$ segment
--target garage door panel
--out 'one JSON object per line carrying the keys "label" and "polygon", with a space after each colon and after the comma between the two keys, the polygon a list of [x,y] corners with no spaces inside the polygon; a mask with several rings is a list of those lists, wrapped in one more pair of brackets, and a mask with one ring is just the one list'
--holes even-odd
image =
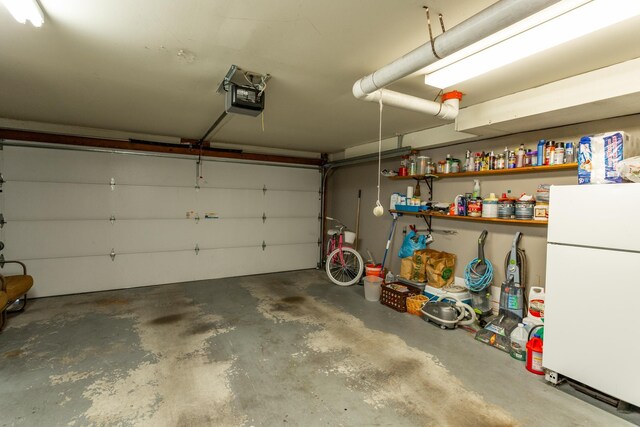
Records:
{"label": "garage door panel", "polygon": [[116,268],[114,276],[115,282],[119,284],[119,287],[133,287],[172,283],[195,280],[194,271],[197,265],[197,256],[194,251],[176,251],[174,252],[163,252],[130,254],[116,255],[113,263]]}
{"label": "garage door panel", "polygon": [[264,238],[264,225],[261,219],[245,219],[221,218],[212,220],[201,220],[197,227],[196,233],[197,233],[196,239],[200,247],[210,249],[227,247],[260,246]]}
{"label": "garage door panel", "polygon": [[266,211],[268,216],[286,216],[295,217],[297,216],[310,217],[318,215],[320,202],[318,192],[303,192],[299,191],[293,192],[275,191],[273,192],[268,192],[265,202]]}
{"label": "garage door panel", "polygon": [[3,186],[3,192],[5,200],[5,220],[70,220],[109,219],[110,202],[110,188],[106,185],[55,183],[33,182],[17,182],[8,180]]}
{"label": "garage door panel", "polygon": [[201,187],[213,186],[218,187],[232,188],[257,189],[261,190],[266,186],[267,190],[304,190],[317,192],[319,190],[320,176],[318,169],[308,168],[296,168],[279,166],[215,162],[208,162],[203,162]]}
{"label": "garage door panel", "polygon": [[208,212],[213,212],[222,217],[261,217],[264,210],[264,196],[262,190],[233,189],[221,188],[201,188],[197,194],[197,202],[194,208],[202,215]]}
{"label": "garage door panel", "polygon": [[276,190],[299,191],[309,191],[318,194],[321,174],[318,170],[299,169],[289,169],[286,174],[266,173],[263,179],[264,183],[268,189],[267,192],[271,189]]}
{"label": "garage door panel", "polygon": [[263,272],[273,272],[313,268],[317,267],[317,262],[318,246],[316,242],[309,244],[280,245],[268,246],[265,250],[269,258],[270,262],[264,265]]}
{"label": "garage door panel", "polygon": [[317,218],[314,217],[310,218],[274,218],[266,220],[266,226],[264,232],[265,240],[270,244],[312,243],[317,241],[319,232],[319,222]]}
{"label": "garage door panel", "polygon": [[202,179],[200,184],[201,188],[211,187],[237,189],[262,189],[263,186],[260,179],[261,173],[258,166],[228,162],[213,162],[205,161],[202,165]]}
{"label": "garage door panel", "polygon": [[33,288],[29,293],[29,297],[41,297],[79,293],[119,288],[114,282],[115,270],[109,255],[104,256],[37,259],[26,262],[29,274],[33,276],[34,282]]}
{"label": "garage door panel", "polygon": [[112,245],[117,251],[125,253],[151,252],[185,250],[194,249],[199,237],[198,231],[199,227],[195,220],[184,219],[168,220],[142,219],[144,220],[117,220],[111,225]]}
{"label": "garage door panel", "polygon": [[152,218],[171,219],[186,218],[186,211],[196,210],[196,191],[192,188],[166,187],[136,186],[118,186],[113,193],[112,214],[123,219],[137,219]]}
{"label": "garage door panel", "polygon": [[12,259],[23,260],[38,258],[46,258],[107,255],[111,249],[111,230],[112,226],[107,219],[100,221],[11,221],[4,228],[4,240],[10,243],[9,247]]}
{"label": "garage door panel", "polygon": [[128,156],[118,156],[117,161],[113,162],[110,173],[116,180],[117,185],[122,184],[152,186],[166,186],[189,187],[195,189],[196,183],[196,159],[181,159],[151,156],[130,155]]}
{"label": "garage door panel", "polygon": [[112,153],[103,153],[59,150],[46,150],[28,147],[4,147],[3,150],[6,154],[3,171],[6,177],[16,181],[31,181],[79,183],[97,183],[107,185],[112,174]]}
{"label": "garage door panel", "polygon": [[239,276],[261,273],[264,269],[264,261],[265,255],[263,250],[258,247],[251,247],[247,248],[228,248],[203,251],[198,255],[196,273],[198,279],[215,278]]}

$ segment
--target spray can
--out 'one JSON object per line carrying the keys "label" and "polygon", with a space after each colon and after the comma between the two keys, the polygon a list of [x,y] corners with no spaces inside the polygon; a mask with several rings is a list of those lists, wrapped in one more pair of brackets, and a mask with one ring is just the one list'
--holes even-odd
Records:
{"label": "spray can", "polygon": [[550,146],[549,147],[549,165],[553,165],[555,164],[555,160],[556,142],[554,141],[552,141]]}

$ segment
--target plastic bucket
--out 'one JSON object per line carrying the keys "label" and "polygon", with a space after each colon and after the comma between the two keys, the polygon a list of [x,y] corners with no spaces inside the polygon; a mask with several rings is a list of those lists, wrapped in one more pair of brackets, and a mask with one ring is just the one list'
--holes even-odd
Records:
{"label": "plastic bucket", "polygon": [[355,241],[356,235],[354,232],[348,231],[344,231],[344,241],[348,244],[353,244]]}
{"label": "plastic bucket", "polygon": [[383,282],[382,278],[374,276],[368,276],[364,278],[364,291],[366,300],[374,302],[379,301],[381,293],[381,286]]}
{"label": "plastic bucket", "polygon": [[367,264],[365,267],[366,276],[368,277],[370,276],[381,277],[382,267],[380,264],[374,265],[376,264]]}

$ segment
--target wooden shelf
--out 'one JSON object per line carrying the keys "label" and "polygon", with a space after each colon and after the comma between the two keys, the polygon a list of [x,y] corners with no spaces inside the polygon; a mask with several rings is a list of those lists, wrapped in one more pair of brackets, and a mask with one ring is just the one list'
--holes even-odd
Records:
{"label": "wooden shelf", "polygon": [[512,224],[536,226],[547,226],[549,222],[538,220],[529,220],[509,219],[462,216],[454,216],[429,212],[430,211],[416,212],[407,212],[394,210],[390,210],[389,213],[395,213],[402,215],[421,217],[425,218],[429,217],[463,221],[496,223],[503,224]]}
{"label": "wooden shelf", "polygon": [[421,180],[427,178],[437,178],[442,179],[446,178],[469,177],[474,176],[497,175],[523,174],[528,173],[537,173],[572,170],[577,170],[577,163],[571,163],[567,164],[544,166],[523,167],[519,168],[495,170],[483,171],[474,171],[446,174],[422,175],[396,176],[387,178],[394,180],[405,180],[412,179]]}

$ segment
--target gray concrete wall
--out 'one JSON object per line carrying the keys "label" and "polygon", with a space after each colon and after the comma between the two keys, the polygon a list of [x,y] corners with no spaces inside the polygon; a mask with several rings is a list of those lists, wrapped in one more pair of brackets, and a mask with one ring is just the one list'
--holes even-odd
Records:
{"label": "gray concrete wall", "polygon": [[[452,230],[458,232],[453,236],[434,231],[432,248],[457,254],[456,276],[462,277],[465,265],[477,256],[477,239],[484,228],[489,231],[484,254],[494,265],[496,271],[494,284],[499,284],[504,278],[504,258],[510,247],[515,232],[519,231],[523,233],[520,247],[525,250],[528,260],[527,285],[544,286],[546,270],[546,227],[480,223],[434,218],[432,226],[436,230]],[[329,215],[339,218],[350,227],[355,227],[356,207],[358,189],[362,189],[362,206],[360,224],[359,251],[366,257],[366,249],[370,250],[379,263],[382,259],[392,220],[388,212],[390,196],[393,192],[406,193],[406,187],[416,181],[392,181],[382,176],[380,201],[386,209],[384,217],[374,217],[371,210],[375,207],[377,179],[377,160],[368,163],[340,168],[334,171],[328,182],[329,193],[327,206]],[[447,154],[463,159],[467,149],[474,151],[493,150],[498,154],[507,145],[512,149],[522,143],[528,148],[534,148],[539,139],[577,142],[581,136],[605,131],[624,130],[637,140],[640,135],[640,114],[637,115],[509,136],[421,151],[436,160],[445,158]],[[483,196],[491,192],[498,194],[511,190],[511,194],[534,193],[539,183],[559,185],[577,184],[577,171],[572,171],[479,177]],[[458,177],[434,181],[434,200],[449,202],[458,194],[472,191],[474,177]],[[395,273],[399,272],[400,261],[397,254],[402,242],[402,228],[414,223],[420,228],[426,228],[425,222],[420,218],[404,216],[399,221],[387,260],[387,266]],[[382,161],[382,168],[397,170],[400,159]],[[421,185],[424,195],[427,185]]]}

